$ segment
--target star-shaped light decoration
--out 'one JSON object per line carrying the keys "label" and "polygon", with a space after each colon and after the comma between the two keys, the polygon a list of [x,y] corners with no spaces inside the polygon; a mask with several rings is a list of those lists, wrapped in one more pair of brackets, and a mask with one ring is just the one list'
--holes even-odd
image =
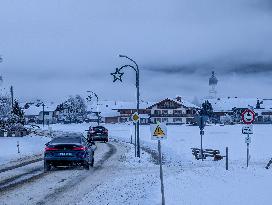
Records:
{"label": "star-shaped light decoration", "polygon": [[117,68],[116,67],[116,71],[113,73],[110,74],[114,77],[113,83],[114,82],[116,82],[118,80],[122,82],[122,77],[124,73],[119,71],[121,70]]}

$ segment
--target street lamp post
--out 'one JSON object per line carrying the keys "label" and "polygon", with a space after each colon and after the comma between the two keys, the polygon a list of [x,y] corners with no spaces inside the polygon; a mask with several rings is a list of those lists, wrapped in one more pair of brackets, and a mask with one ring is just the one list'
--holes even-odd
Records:
{"label": "street lamp post", "polygon": [[[87,92],[92,94],[96,97],[97,101],[97,108],[96,106],[97,112],[97,119],[98,117],[97,122],[99,126],[100,123],[100,119],[98,105],[99,107],[99,102],[98,104],[99,100],[98,96],[95,92],[91,91],[87,91]],[[91,96],[87,96],[90,97],[86,99],[90,101],[91,101]]]}
{"label": "street lamp post", "polygon": [[44,111],[45,113],[44,109],[45,105],[46,104],[42,103],[43,111],[43,126],[44,128],[45,120],[45,114]]}
{"label": "street lamp post", "polygon": [[[120,80],[122,83],[122,75],[125,74],[121,72],[122,70],[123,69],[128,67],[131,68],[135,71],[136,75],[136,81],[137,99],[137,112],[139,115],[139,104],[140,106],[139,100],[140,96],[139,85],[139,68],[136,62],[132,59],[127,56],[123,55],[119,55],[120,58],[125,58],[131,61],[134,65],[134,66],[128,64],[120,67],[121,68],[116,68],[116,72],[115,73],[111,73],[111,76],[112,74],[114,78],[113,82]],[[139,124],[140,126],[139,120],[136,124],[136,128],[137,132],[136,136],[137,140],[137,157],[141,158],[140,157],[140,143],[139,128]]]}

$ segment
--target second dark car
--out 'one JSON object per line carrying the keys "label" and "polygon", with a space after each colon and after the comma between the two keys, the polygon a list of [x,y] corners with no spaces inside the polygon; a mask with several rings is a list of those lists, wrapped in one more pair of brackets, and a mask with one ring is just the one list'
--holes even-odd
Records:
{"label": "second dark car", "polygon": [[88,139],[89,142],[96,141],[108,142],[109,141],[108,136],[108,131],[105,127],[101,126],[97,126],[93,127],[89,127],[91,128],[88,131],[88,135],[87,133]]}

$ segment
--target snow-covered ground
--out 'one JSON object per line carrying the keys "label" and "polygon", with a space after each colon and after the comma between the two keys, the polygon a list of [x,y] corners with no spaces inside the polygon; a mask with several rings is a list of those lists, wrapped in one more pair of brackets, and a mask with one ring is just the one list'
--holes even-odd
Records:
{"label": "snow-covered ground", "polygon": [[[197,127],[181,125],[183,126],[168,126],[168,139],[162,142],[163,153],[166,159],[164,168],[166,199],[167,204],[230,204],[269,204],[271,191],[269,188],[271,186],[272,174],[271,170],[263,169],[272,156],[271,143],[272,145],[272,125],[254,125],[254,132],[250,146],[250,152],[251,158],[249,168],[246,168],[246,145],[243,140],[245,136],[241,134],[242,125],[226,126],[214,125],[205,127],[205,134],[203,138],[203,142],[204,148],[208,148],[219,149],[224,154],[226,145],[229,147],[229,154],[230,158],[229,171],[225,171],[225,160],[215,162],[209,159],[203,162],[195,160],[191,153],[191,147],[199,147],[200,143],[199,128]],[[105,125],[109,130],[111,137],[124,141],[129,142],[131,133],[133,135],[133,127],[128,125],[111,125]],[[156,142],[151,140],[149,126],[141,126],[141,144],[156,150],[157,145]],[[89,124],[75,124],[73,125],[53,125],[53,130],[59,130],[85,132],[83,131],[88,128]],[[160,196],[159,187],[152,188],[149,193],[152,197],[153,201],[147,204],[159,204],[160,200]]]}
{"label": "snow-covered ground", "polygon": [[[49,141],[51,139],[50,138],[38,136],[27,136],[23,137],[0,137],[0,165],[6,164],[11,161],[15,161],[24,158],[30,157],[30,156],[42,154],[44,147],[45,143]],[[19,144],[20,153],[18,153],[17,144],[18,142]]]}

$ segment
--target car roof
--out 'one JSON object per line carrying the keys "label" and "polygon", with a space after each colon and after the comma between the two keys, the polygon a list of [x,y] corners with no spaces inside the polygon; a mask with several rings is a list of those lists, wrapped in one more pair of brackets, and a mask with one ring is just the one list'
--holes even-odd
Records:
{"label": "car roof", "polygon": [[81,144],[82,142],[82,137],[80,136],[59,136],[61,137],[56,137],[51,140],[50,143],[51,144]]}
{"label": "car roof", "polygon": [[92,128],[102,128],[107,129],[103,126],[96,126],[94,127]]}

